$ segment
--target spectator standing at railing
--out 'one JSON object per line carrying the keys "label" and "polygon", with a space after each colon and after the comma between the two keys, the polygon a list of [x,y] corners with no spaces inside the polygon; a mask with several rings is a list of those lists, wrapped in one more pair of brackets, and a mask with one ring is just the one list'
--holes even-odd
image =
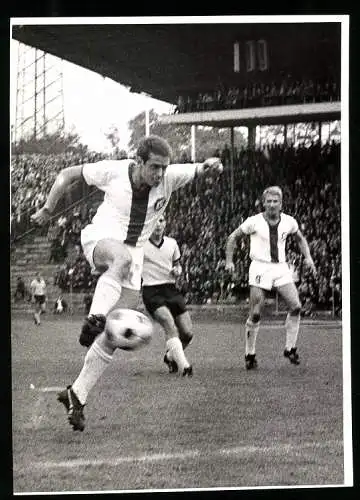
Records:
{"label": "spectator standing at railing", "polygon": [[68,233],[69,242],[73,245],[80,245],[80,234],[83,227],[83,225],[80,217],[80,213],[77,209],[73,214],[73,218],[70,222]]}
{"label": "spectator standing at railing", "polygon": [[56,300],[54,304],[54,314],[59,314],[66,313],[68,309],[68,305],[66,300],[65,300],[61,294],[60,294],[58,298]]}
{"label": "spectator standing at railing", "polygon": [[54,218],[50,223],[47,235],[47,240],[51,243],[50,250],[49,263],[53,262],[56,263],[60,262],[64,260],[65,256],[61,243],[63,232],[63,230]]}
{"label": "spectator standing at railing", "polygon": [[15,302],[16,301],[20,300],[19,299],[23,300],[25,299],[26,289],[24,280],[20,276],[17,278],[16,289],[14,295]]}

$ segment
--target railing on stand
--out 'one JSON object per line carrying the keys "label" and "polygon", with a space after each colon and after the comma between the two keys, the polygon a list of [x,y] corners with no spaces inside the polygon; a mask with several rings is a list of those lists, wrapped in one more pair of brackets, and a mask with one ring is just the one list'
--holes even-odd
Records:
{"label": "railing on stand", "polygon": [[[45,236],[47,233],[48,225],[41,228],[32,224],[30,217],[36,210],[30,207],[25,213],[25,218],[20,225],[20,223],[16,226],[12,224],[11,231],[11,244],[17,243],[21,240],[30,235],[35,233]],[[52,216],[49,223],[58,218],[62,216],[67,214],[83,203],[95,200],[98,195],[99,199],[102,195],[101,191],[95,189],[87,195],[74,202],[64,209],[58,212]]]}
{"label": "railing on stand", "polygon": [[70,278],[69,295],[70,293],[69,302],[69,313],[71,317],[74,313],[73,293],[73,275],[74,269],[72,268],[67,272]]}

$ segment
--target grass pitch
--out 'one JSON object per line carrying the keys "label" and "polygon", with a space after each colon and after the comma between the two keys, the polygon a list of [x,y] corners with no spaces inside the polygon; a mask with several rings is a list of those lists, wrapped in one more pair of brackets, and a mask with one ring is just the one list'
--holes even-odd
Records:
{"label": "grass pitch", "polygon": [[56,393],[76,378],[82,366],[85,350],[77,343],[82,320],[78,318],[55,318],[48,314],[38,328],[29,317],[12,317],[13,472],[14,493],[219,488],[223,489],[266,486],[339,485],[344,482],[342,383],[342,350],[341,327],[338,323],[302,324],[298,343],[301,365],[293,366],[283,356],[285,333],[280,322],[264,323],[261,327],[257,343],[258,370],[246,371],[244,365],[244,333],[243,324],[217,321],[210,323],[194,321],[194,340],[186,352],[194,367],[194,377],[185,378],[169,373],[163,363],[164,337],[159,328],[149,345],[135,352],[116,351],[112,363],[91,393],[85,408],[86,428],[83,433],[73,432],[67,421],[64,408],[56,400]]}

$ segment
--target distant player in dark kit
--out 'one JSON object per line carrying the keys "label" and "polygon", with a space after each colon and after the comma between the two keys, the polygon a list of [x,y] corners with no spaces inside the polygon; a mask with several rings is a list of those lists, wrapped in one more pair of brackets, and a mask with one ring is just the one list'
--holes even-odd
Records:
{"label": "distant player in dark kit", "polygon": [[250,300],[250,313],[245,326],[245,360],[247,369],[257,368],[257,362],[255,348],[257,335],[259,330],[261,311],[265,297],[265,291],[275,288],[287,304],[289,311],[285,322],[286,336],[284,355],[293,364],[298,365],[300,362],[296,344],[299,330],[301,305],[298,292],[293,280],[293,274],[286,260],[285,250],[286,240],[289,235],[293,234],[304,257],[304,263],[316,274],[315,266],[306,240],[299,228],[297,221],[292,217],[282,212],[282,190],[277,186],[271,186],[263,192],[262,200],[264,211],[248,218],[228,237],[226,248],[226,268],[234,273],[233,255],[237,238],[250,235],[250,252],[251,264],[249,270]]}
{"label": "distant player in dark kit", "polygon": [[166,224],[165,217],[161,216],[158,220],[154,230],[144,248],[144,261],[142,279],[143,279],[142,294],[144,304],[149,314],[164,328],[166,340],[166,352],[163,361],[168,365],[170,373],[179,371],[183,376],[192,374],[192,368],[185,356],[184,351],[193,337],[191,319],[185,305],[184,297],[176,286],[176,279],[182,272],[180,261],[180,251],[176,240],[164,235]]}

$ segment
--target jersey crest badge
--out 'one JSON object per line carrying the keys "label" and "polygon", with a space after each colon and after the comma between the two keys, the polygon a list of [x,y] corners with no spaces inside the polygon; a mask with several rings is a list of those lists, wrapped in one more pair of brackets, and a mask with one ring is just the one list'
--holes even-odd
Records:
{"label": "jersey crest badge", "polygon": [[156,200],[154,207],[154,210],[157,211],[158,211],[162,208],[163,208],[166,202],[166,198],[163,197]]}

